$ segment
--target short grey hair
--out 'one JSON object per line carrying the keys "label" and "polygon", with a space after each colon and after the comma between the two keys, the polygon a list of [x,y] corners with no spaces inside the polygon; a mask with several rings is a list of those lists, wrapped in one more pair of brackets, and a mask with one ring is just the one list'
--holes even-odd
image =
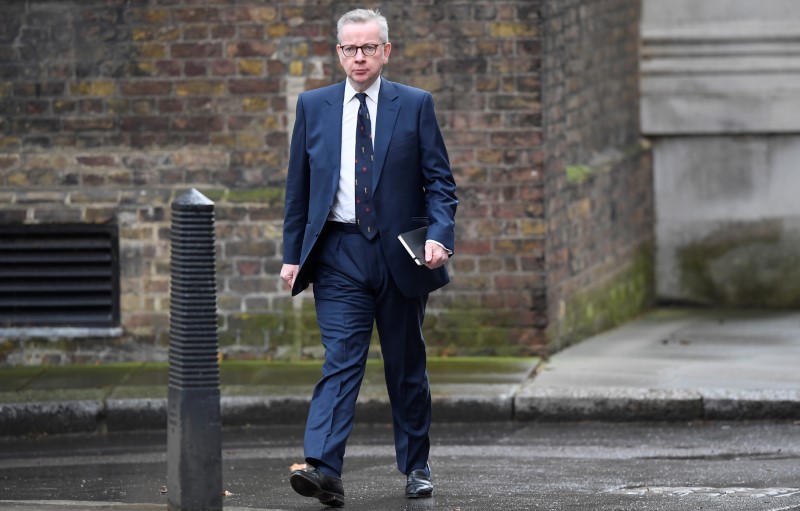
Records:
{"label": "short grey hair", "polygon": [[337,22],[337,41],[341,44],[341,33],[344,26],[350,24],[375,22],[379,28],[379,36],[383,44],[389,42],[388,33],[388,24],[387,20],[377,9],[373,10],[363,9],[355,9],[344,14]]}

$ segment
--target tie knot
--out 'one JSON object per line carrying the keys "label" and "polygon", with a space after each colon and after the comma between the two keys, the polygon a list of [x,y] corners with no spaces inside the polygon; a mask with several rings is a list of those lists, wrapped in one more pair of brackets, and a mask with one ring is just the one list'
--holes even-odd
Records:
{"label": "tie knot", "polygon": [[362,92],[360,93],[356,93],[356,96],[362,105],[366,106],[366,102],[365,102],[367,95],[367,94]]}

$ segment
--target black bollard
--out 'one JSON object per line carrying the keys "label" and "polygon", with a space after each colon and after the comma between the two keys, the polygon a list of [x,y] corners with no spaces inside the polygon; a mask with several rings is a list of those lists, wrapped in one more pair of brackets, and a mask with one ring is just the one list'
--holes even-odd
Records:
{"label": "black bollard", "polygon": [[222,510],[221,428],[215,263],[214,203],[194,188],[172,202],[171,247],[171,274],[167,462],[168,506],[169,511],[208,511]]}

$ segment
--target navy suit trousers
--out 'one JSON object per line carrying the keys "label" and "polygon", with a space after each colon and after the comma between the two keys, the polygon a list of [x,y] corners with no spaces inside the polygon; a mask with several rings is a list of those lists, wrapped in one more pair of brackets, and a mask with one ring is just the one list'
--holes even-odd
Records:
{"label": "navy suit trousers", "polygon": [[352,428],[356,401],[364,374],[374,323],[380,338],[386,383],[392,409],[395,444],[398,469],[405,474],[426,465],[430,446],[428,432],[431,419],[431,401],[426,364],[425,346],[421,328],[428,296],[409,298],[401,294],[390,275],[378,237],[368,240],[352,226],[339,226],[329,223],[323,232],[314,261],[313,288],[316,309],[325,355],[321,378],[314,390],[305,433],[304,444],[306,462],[316,467],[320,461],[341,475],[346,442]]}

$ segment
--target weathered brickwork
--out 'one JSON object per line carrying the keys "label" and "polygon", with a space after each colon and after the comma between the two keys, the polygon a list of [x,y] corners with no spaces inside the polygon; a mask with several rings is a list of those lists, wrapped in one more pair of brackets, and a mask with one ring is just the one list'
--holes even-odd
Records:
{"label": "weathered brickwork", "polygon": [[629,318],[650,305],[653,295],[653,191],[651,155],[646,143],[639,139],[638,41],[640,3],[626,0],[559,0],[546,3],[543,45],[544,65],[543,104],[546,163],[545,167],[547,292],[549,349],[555,350]]}
{"label": "weathered brickwork", "polygon": [[[170,201],[191,186],[215,200],[217,221],[220,339],[224,355],[237,358],[319,356],[320,350],[311,296],[291,299],[279,280],[284,182],[296,94],[343,79],[334,51],[335,19],[354,4],[330,0],[307,2],[239,0],[78,0],[52,1],[8,0],[0,6],[0,223],[117,223],[120,228],[122,339],[91,344],[102,359],[163,358],[168,334]],[[651,238],[652,207],[648,153],[638,147],[637,75],[638,6],[625,0],[522,0],[510,1],[411,0],[404,2],[366,2],[366,7],[379,7],[389,20],[393,49],[385,76],[432,91],[459,189],[456,256],[451,263],[453,284],[431,296],[425,328],[432,353],[509,354],[545,352],[549,337],[554,344],[587,331],[568,324],[572,300],[593,300],[580,295],[625,272]],[[6,360],[21,364],[56,344],[10,339],[0,349]],[[61,351],[81,352],[78,339]],[[66,353],[60,360],[84,360]]]}

